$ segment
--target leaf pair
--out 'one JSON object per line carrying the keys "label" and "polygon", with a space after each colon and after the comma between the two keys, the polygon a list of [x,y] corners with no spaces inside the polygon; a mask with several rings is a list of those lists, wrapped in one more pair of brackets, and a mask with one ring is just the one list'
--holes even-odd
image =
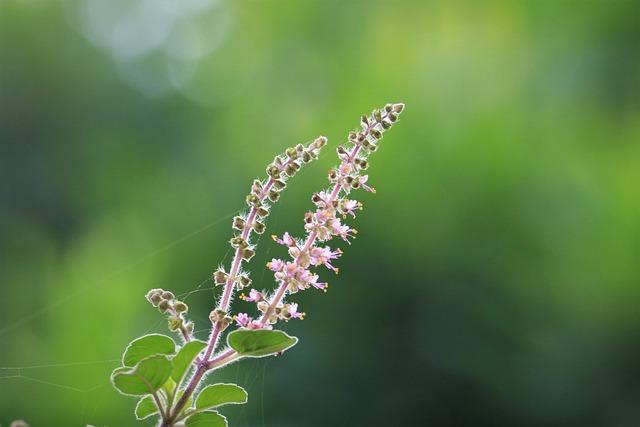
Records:
{"label": "leaf pair", "polygon": [[[133,341],[126,347],[122,360],[123,366],[114,370],[111,377],[114,387],[123,394],[136,396],[155,393],[171,378],[177,385],[181,382],[196,356],[206,347],[206,343],[196,340],[188,342],[176,354],[176,346],[172,339],[166,336],[157,334],[153,334],[144,336]],[[176,355],[170,360],[168,356]]]}
{"label": "leaf pair", "polygon": [[[158,334],[150,334],[134,340],[126,348],[122,358],[122,366],[112,371],[111,380],[114,387],[122,394],[134,396],[142,396],[135,409],[136,418],[143,419],[155,415],[168,413],[174,399],[179,399],[184,392],[180,386],[196,358],[206,348],[206,343],[198,340],[192,340],[177,350],[174,341],[169,337]],[[227,426],[226,418],[214,410],[221,406],[231,404],[242,404],[247,402],[247,392],[236,384],[215,384],[204,387],[197,397],[190,396],[180,414],[184,418],[186,427],[212,427]],[[292,337],[281,331],[240,329],[230,333],[227,338],[227,344],[241,357],[263,357],[279,353],[289,348],[297,343],[297,338]]]}
{"label": "leaf pair", "polygon": [[[248,396],[244,389],[234,384],[214,384],[206,387],[201,391],[196,400],[194,413],[190,415],[186,422],[186,426],[227,426],[226,418],[212,410],[224,405],[233,404],[243,404],[247,402]],[[135,411],[136,418],[141,420],[153,415],[158,414],[158,410],[151,396],[146,396],[138,402]]]}

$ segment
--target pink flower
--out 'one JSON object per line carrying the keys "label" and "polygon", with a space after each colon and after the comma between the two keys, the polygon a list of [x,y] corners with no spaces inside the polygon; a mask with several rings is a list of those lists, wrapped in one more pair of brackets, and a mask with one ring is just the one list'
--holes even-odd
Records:
{"label": "pink flower", "polygon": [[263,295],[258,291],[254,289],[251,289],[248,297],[243,294],[241,297],[244,301],[251,302],[258,302],[262,300],[263,299]]}
{"label": "pink flower", "polygon": [[343,202],[342,206],[342,210],[343,214],[347,215],[348,214],[355,218],[355,213],[354,211],[361,208],[361,205],[359,201],[345,199]]}
{"label": "pink flower", "polygon": [[318,223],[322,224],[330,220],[336,216],[334,214],[331,210],[327,209],[321,209],[316,212],[315,217]]}
{"label": "pink flower", "polygon": [[348,243],[350,243],[348,239],[357,233],[352,229],[348,226],[341,223],[339,219],[335,218],[329,225],[331,230],[333,234],[340,237]]}
{"label": "pink flower", "polygon": [[342,251],[340,250],[332,251],[330,247],[327,246],[323,248],[317,247],[312,248],[310,252],[310,263],[316,266],[320,265],[324,265],[328,268],[332,270],[337,271],[337,269],[331,265],[330,261],[333,259],[336,259],[341,255]]}
{"label": "pink flower", "polygon": [[303,319],[305,314],[306,313],[299,312],[297,311],[298,307],[298,303],[292,303],[290,304],[289,305],[289,313],[291,317],[292,318],[296,318]]}
{"label": "pink flower", "polygon": [[299,269],[299,266],[294,262],[287,262],[285,266],[284,271],[287,275],[292,277],[295,276]]}
{"label": "pink flower", "polygon": [[366,191],[374,193],[376,192],[375,189],[365,184],[368,181],[368,175],[364,175],[357,178],[362,188],[364,188]]}
{"label": "pink flower", "polygon": [[288,232],[285,232],[282,238],[282,239],[277,238],[277,236],[272,236],[273,240],[280,244],[291,247],[291,246],[295,246],[296,243],[294,239],[290,236]]}
{"label": "pink flower", "polygon": [[314,288],[323,290],[328,287],[328,283],[318,283],[317,281],[319,277],[318,275],[312,273],[308,270],[303,270],[299,275],[298,279],[303,287],[313,286]]}
{"label": "pink flower", "polygon": [[249,323],[251,320],[249,316],[245,313],[240,313],[234,317],[238,326],[243,327],[247,327]]}
{"label": "pink flower", "polygon": [[285,263],[281,260],[273,258],[272,261],[267,263],[267,268],[271,269],[270,270],[275,272],[283,270]]}
{"label": "pink flower", "polygon": [[347,175],[351,173],[353,169],[353,165],[352,164],[347,162],[344,162],[340,165],[339,170],[342,175]]}
{"label": "pink flower", "polygon": [[247,327],[250,329],[268,329],[268,330],[272,329],[272,326],[267,324],[263,325],[260,320],[252,320],[248,325]]}

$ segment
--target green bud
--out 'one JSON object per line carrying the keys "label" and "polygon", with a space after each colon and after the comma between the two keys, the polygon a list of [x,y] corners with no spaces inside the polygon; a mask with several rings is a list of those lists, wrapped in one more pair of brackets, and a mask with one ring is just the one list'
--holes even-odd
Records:
{"label": "green bud", "polygon": [[255,255],[255,251],[251,248],[245,248],[242,253],[242,256],[244,260],[248,261]]}
{"label": "green bud", "polygon": [[290,146],[285,152],[288,158],[294,160],[298,157],[298,153],[295,148],[291,147]]}
{"label": "green bud", "polygon": [[273,178],[278,178],[280,175],[280,170],[277,166],[272,164],[267,167],[266,171],[269,176]]}
{"label": "green bud", "polygon": [[245,248],[248,246],[248,242],[240,236],[236,236],[229,240],[233,248]]}
{"label": "green bud", "polygon": [[285,169],[286,174],[290,177],[294,176],[297,170],[294,165],[295,163],[293,164],[289,164]]}
{"label": "green bud", "polygon": [[278,192],[274,190],[270,190],[268,194],[268,198],[273,202],[275,202],[279,199],[279,195],[280,196]]}
{"label": "green bud", "polygon": [[178,301],[174,304],[174,308],[177,313],[180,313],[185,312],[188,310],[188,306],[183,302],[182,301]]}
{"label": "green bud", "polygon": [[170,330],[174,332],[178,330],[182,324],[182,319],[180,318],[169,318],[168,321],[168,326]]}
{"label": "green bud", "polygon": [[249,206],[251,206],[256,207],[261,205],[260,199],[255,194],[251,194],[246,197],[246,201]]}
{"label": "green bud", "polygon": [[257,221],[253,224],[253,227],[254,231],[258,234],[263,234],[265,230],[265,224],[261,222]]}

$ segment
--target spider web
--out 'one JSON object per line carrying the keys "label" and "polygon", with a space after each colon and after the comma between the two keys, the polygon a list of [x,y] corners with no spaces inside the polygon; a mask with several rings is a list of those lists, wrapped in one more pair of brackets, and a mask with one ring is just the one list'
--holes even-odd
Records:
{"label": "spider web", "polygon": [[[113,358],[98,360],[65,362],[55,363],[44,363],[16,366],[0,366],[0,383],[10,380],[18,380],[33,384],[78,394],[81,398],[83,426],[97,410],[101,399],[92,399],[97,403],[88,413],[88,406],[89,398],[108,387],[111,383],[108,379],[89,387],[81,388],[58,382],[38,378],[37,371],[67,369],[82,367],[95,366],[116,367],[120,362],[120,355],[116,354]],[[0,338],[22,326],[43,316],[59,307],[72,302],[76,298],[96,290],[119,275],[132,270],[156,256],[170,250],[219,224],[237,214],[240,210],[236,210],[221,217],[160,247],[149,252],[98,280],[47,304],[27,314],[0,328]],[[185,301],[196,293],[214,290],[214,286],[205,286],[213,281],[209,275],[193,289],[177,296]],[[147,333],[157,329],[166,320],[161,318],[147,329]],[[224,263],[232,250],[228,249],[222,260]],[[210,330],[207,328],[194,331],[200,333]],[[156,424],[154,420],[145,420],[150,425]]]}
{"label": "spider web", "polygon": [[[112,358],[99,360],[51,363],[44,363],[21,366],[0,366],[0,384],[9,380],[19,380],[36,385],[78,394],[81,398],[81,413],[82,425],[98,426],[92,422],[103,399],[99,399],[99,394],[108,391],[111,385],[108,379],[89,387],[81,388],[59,382],[46,380],[32,375],[30,371],[77,368],[84,366],[106,366],[115,367],[121,362],[120,354],[116,353]],[[75,298],[94,291],[119,275],[132,270],[158,255],[166,252],[238,214],[243,210],[239,209],[220,217],[205,225],[145,254],[98,280],[52,302],[0,328],[0,338],[12,331],[29,322],[39,318],[57,308],[71,302]],[[254,360],[250,363],[244,363],[242,369],[236,364],[235,382],[240,384],[259,400],[258,410],[264,426],[265,422],[264,387],[268,362],[267,358]],[[200,292],[215,291],[216,286],[212,284],[212,279],[210,274],[193,289],[176,296],[185,302],[193,295]],[[248,413],[244,404],[235,409],[238,413],[240,424],[248,425],[249,420]],[[147,328],[145,333],[149,333],[159,328],[166,320],[161,317]],[[277,209],[273,209],[270,216],[274,228],[278,226],[279,218]],[[267,269],[261,269],[260,278],[255,284],[257,288],[263,287]],[[141,421],[148,425],[155,425],[156,421],[152,418]],[[230,247],[220,262],[224,263],[232,252]],[[209,332],[209,327],[195,330],[194,334]],[[267,260],[273,245],[268,245],[264,255]],[[259,389],[253,389],[260,377],[261,381]],[[94,404],[92,408],[87,407],[91,396]],[[262,236],[258,235],[256,246],[260,243]]]}

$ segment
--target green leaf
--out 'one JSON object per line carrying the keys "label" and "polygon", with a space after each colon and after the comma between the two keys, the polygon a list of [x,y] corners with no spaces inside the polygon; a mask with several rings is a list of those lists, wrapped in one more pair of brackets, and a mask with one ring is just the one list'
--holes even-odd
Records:
{"label": "green leaf", "polygon": [[148,395],[139,400],[136,406],[135,411],[135,415],[138,420],[142,420],[160,412],[156,405],[152,397],[153,396]]}
{"label": "green leaf", "polygon": [[180,383],[192,362],[196,357],[207,345],[205,342],[197,340],[192,340],[184,345],[178,352],[173,359],[173,371],[171,375],[172,379],[177,383]]}
{"label": "green leaf", "polygon": [[228,426],[226,418],[218,413],[214,411],[207,411],[194,414],[187,419],[185,423],[186,427],[226,427]]}
{"label": "green leaf", "polygon": [[123,365],[131,367],[135,365],[141,360],[150,356],[159,355],[170,355],[175,353],[175,344],[173,340],[167,336],[158,334],[150,334],[134,340],[129,344],[125,350],[122,360]]}
{"label": "green leaf", "polygon": [[228,404],[243,404],[247,402],[247,393],[243,388],[235,384],[217,384],[213,385],[209,385],[203,389],[197,397],[195,406],[197,410],[211,409],[220,406]]}
{"label": "green leaf", "polygon": [[161,389],[167,397],[172,396],[174,393],[176,389],[177,385],[170,377],[163,385]]}
{"label": "green leaf", "polygon": [[169,378],[171,374],[172,368],[171,362],[164,356],[159,355],[144,359],[133,368],[118,368],[112,372],[111,380],[114,387],[123,394],[136,396],[141,395],[150,394],[157,391]]}
{"label": "green leaf", "polygon": [[298,338],[289,336],[285,332],[277,330],[255,330],[239,329],[230,333],[227,338],[227,344],[241,355],[247,357],[262,357],[283,351],[291,347],[297,343]]}

